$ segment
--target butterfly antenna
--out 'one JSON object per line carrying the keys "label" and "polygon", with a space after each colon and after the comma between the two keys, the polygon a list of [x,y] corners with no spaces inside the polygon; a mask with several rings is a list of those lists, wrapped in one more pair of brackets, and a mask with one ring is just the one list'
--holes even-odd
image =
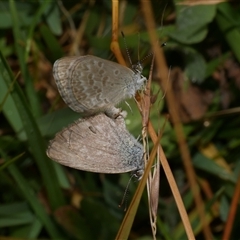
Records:
{"label": "butterfly antenna", "polygon": [[[152,53],[154,52],[150,52],[149,54],[144,57],[144,58],[139,61],[140,63],[144,62],[147,58],[155,54]],[[165,42],[161,44],[161,47],[164,47],[168,44]]]}
{"label": "butterfly antenna", "polygon": [[151,52],[144,57],[144,58],[139,61],[141,65],[142,63],[143,62],[149,57],[153,55],[153,52]]}
{"label": "butterfly antenna", "polygon": [[161,47],[165,47],[167,44],[168,43],[164,42],[161,44]]}
{"label": "butterfly antenna", "polygon": [[126,43],[126,39],[124,34],[121,30],[121,32],[124,42],[124,46],[125,44],[126,51],[129,61],[132,67],[132,61],[130,57],[129,51]]}
{"label": "butterfly antenna", "polygon": [[120,202],[119,207],[123,207],[122,206],[125,201],[125,206],[124,211],[126,211],[127,205],[127,198],[129,190],[129,186],[131,181],[133,177],[134,176],[136,175],[132,174],[128,182],[125,190],[124,193],[121,203]]}

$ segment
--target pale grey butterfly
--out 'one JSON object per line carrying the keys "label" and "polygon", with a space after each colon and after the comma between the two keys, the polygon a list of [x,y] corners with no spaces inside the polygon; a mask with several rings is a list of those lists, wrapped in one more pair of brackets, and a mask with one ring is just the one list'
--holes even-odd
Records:
{"label": "pale grey butterfly", "polygon": [[47,151],[48,157],[59,163],[76,169],[93,172],[104,173],[118,173],[133,172],[135,176],[139,179],[142,177],[144,170],[143,147],[126,129],[124,120],[122,116],[119,116],[115,119],[110,118],[101,112],[100,114],[83,119],[78,120],[61,131],[57,133],[54,139],[50,141]]}
{"label": "pale grey butterfly", "polygon": [[67,105],[74,111],[88,115],[92,115],[100,112],[104,112],[109,116],[113,118],[119,115],[119,109],[115,108],[116,105],[128,98],[134,97],[136,93],[143,85],[147,78],[141,75],[142,69],[140,62],[133,66],[133,70],[119,64],[90,55],[78,57],[77,56],[61,58],[54,63],[53,70],[53,74],[59,91],[61,96]]}

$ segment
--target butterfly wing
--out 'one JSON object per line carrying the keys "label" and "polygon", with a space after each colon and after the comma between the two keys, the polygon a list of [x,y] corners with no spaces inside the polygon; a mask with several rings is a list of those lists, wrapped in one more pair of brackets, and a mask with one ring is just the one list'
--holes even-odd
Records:
{"label": "butterfly wing", "polygon": [[71,64],[78,58],[74,56],[72,57],[66,57],[56,60],[53,66],[53,75],[57,85],[59,93],[67,105],[70,101],[71,103],[71,97],[69,94],[69,85],[68,87],[69,81],[69,69],[71,69]]}
{"label": "butterfly wing", "polygon": [[133,77],[134,74],[132,70],[119,64],[93,56],[87,55],[88,56],[74,57],[65,57],[55,62],[53,72],[60,93],[63,99],[69,107],[78,112],[88,112],[92,113],[102,111],[112,106],[114,106],[124,99],[135,94],[135,89]]}
{"label": "butterfly wing", "polygon": [[105,173],[120,173],[143,169],[143,149],[140,143],[126,130],[123,119],[114,120],[109,118],[104,114],[100,114],[86,119],[80,119],[75,123],[62,130],[55,137],[50,143],[46,154],[52,159],[61,164],[74,168],[87,171]]}

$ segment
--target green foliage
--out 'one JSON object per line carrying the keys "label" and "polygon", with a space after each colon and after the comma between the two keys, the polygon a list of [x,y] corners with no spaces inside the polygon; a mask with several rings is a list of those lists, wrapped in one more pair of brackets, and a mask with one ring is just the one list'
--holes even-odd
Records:
{"label": "green foliage", "polygon": [[[78,49],[82,55],[89,54],[113,60],[113,56],[110,50],[111,36],[111,1],[96,1],[92,6],[86,1],[62,1],[65,11],[54,1],[0,1],[0,108],[1,112],[0,139],[0,153],[1,157],[0,174],[0,236],[37,239],[113,239],[116,235],[124,215],[124,211],[118,207],[129,179],[129,174],[110,175],[96,174],[69,169],[50,160],[45,153],[49,139],[53,138],[54,134],[81,116],[65,107],[54,84],[51,69],[53,62],[62,56],[76,53],[71,52],[75,33],[79,40]],[[239,173],[240,145],[240,122],[239,111],[240,93],[239,69],[240,55],[239,4],[224,3],[216,5],[205,5],[188,6],[175,3],[165,5],[159,1],[152,1],[157,28],[156,30],[161,42],[168,42],[164,49],[168,64],[174,68],[178,67],[184,76],[185,86],[193,85],[199,89],[212,92],[213,99],[199,119],[190,119],[185,123],[184,128],[197,176],[208,183],[212,192],[212,199],[204,196],[205,206],[208,210],[211,230],[216,239],[222,239],[222,228],[226,222],[232,197]],[[174,130],[171,123],[171,110],[167,109],[164,93],[160,91],[152,107],[151,120],[156,130],[165,124],[165,113],[170,113],[170,119],[165,125],[161,142],[177,181],[194,230],[198,239],[202,239],[202,227],[199,222],[193,200],[182,164]],[[120,30],[124,31],[133,62],[138,59],[138,31],[140,34],[140,59],[150,52],[149,35],[145,27],[139,3],[135,1],[127,1],[123,13],[123,18],[120,22]],[[184,229],[164,174],[161,177],[158,229],[158,239],[186,239]],[[151,233],[149,221],[147,197],[144,193],[129,239],[150,239]],[[141,116],[138,111],[134,100],[128,100],[133,113],[124,102],[120,106],[128,112],[126,123],[129,130],[136,137],[141,135]],[[239,237],[238,228],[240,216],[238,210],[231,237],[235,239]],[[161,87],[154,75],[152,89],[155,95]],[[143,74],[148,77],[151,59],[146,59]],[[132,198],[137,184],[133,181],[130,185],[128,200]],[[219,207],[216,214],[211,214],[212,207],[216,202]],[[124,42],[120,38],[120,46],[125,54]],[[181,99],[176,99],[176,103],[181,103]],[[77,31],[72,27],[73,22]],[[211,155],[205,154],[209,150]]]}

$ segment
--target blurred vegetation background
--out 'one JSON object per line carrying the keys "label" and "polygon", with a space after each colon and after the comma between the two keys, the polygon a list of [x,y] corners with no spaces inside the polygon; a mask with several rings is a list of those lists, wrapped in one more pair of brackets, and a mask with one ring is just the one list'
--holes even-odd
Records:
{"label": "blurred vegetation background", "polygon": [[[110,50],[111,35],[112,5],[108,0],[94,1],[75,0],[69,1],[53,1],[47,0],[27,1],[1,0],[0,5],[0,108],[1,112],[0,143],[0,237],[28,239],[114,239],[124,216],[124,210],[118,207],[129,179],[130,174],[106,175],[79,171],[62,166],[48,159],[45,153],[49,139],[53,138],[54,134],[81,116],[66,107],[59,95],[52,74],[52,64],[61,56],[90,54],[114,61],[114,57]],[[232,216],[234,220],[230,227],[230,239],[239,239],[240,212],[239,207],[239,193],[235,192],[239,188],[240,149],[240,65],[240,2],[228,2],[208,4],[213,1],[202,1],[200,5],[192,4],[197,1],[159,1],[155,0],[151,2],[160,43],[167,42],[164,51],[167,62],[171,70],[169,80],[171,82],[179,115],[184,125],[184,130],[196,175],[208,217],[208,224],[215,239],[222,239],[226,230],[226,224]],[[168,109],[160,87],[157,72],[162,70],[154,68],[152,89],[155,94],[159,92],[156,103],[152,106],[151,119],[157,130],[166,120],[165,115],[169,114],[170,118],[165,127],[161,143],[175,177],[197,239],[204,239],[186,173],[182,163],[179,150]],[[120,1],[119,14],[119,29],[124,32],[133,63],[138,60],[138,49],[142,58],[152,51],[139,1]],[[186,239],[184,229],[173,197],[163,171],[161,171],[160,194],[157,228],[157,239]],[[152,239],[149,220],[147,196],[145,192],[140,204],[129,239]],[[125,103],[120,106],[129,112],[126,122],[131,133],[137,137],[141,134],[141,118],[134,101],[128,100],[133,110],[132,115]],[[151,58],[144,60],[144,76],[148,76],[151,62]],[[133,181],[130,187],[128,199],[131,199],[138,183]],[[126,50],[120,36],[120,45],[127,61]],[[234,197],[236,202],[231,205]]]}

